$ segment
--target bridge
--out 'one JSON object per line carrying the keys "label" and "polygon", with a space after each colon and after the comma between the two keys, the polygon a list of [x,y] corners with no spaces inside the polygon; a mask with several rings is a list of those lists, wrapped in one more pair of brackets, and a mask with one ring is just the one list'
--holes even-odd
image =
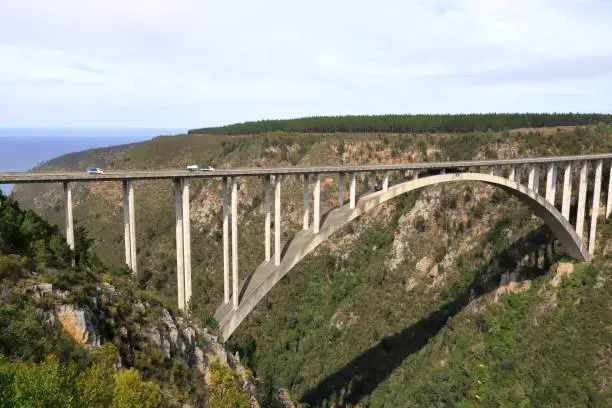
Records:
{"label": "bridge", "polygon": [[[316,167],[262,168],[233,169],[210,172],[190,172],[177,170],[139,171],[117,171],[91,175],[80,172],[38,172],[0,173],[0,184],[33,183],[63,183],[64,188],[66,235],[68,245],[74,250],[74,239],[72,209],[72,185],[76,182],[121,182],[123,187],[125,262],[135,274],[137,270],[135,232],[134,180],[169,180],[173,182],[175,195],[178,307],[185,311],[192,295],[191,280],[191,251],[189,193],[189,180],[195,178],[215,178],[222,184],[223,250],[223,269],[224,297],[215,314],[225,340],[230,336],[264,296],[302,259],[333,234],[353,220],[385,202],[405,193],[433,185],[455,182],[480,182],[499,188],[516,197],[527,206],[547,224],[568,255],[581,261],[590,261],[595,248],[597,221],[600,216],[600,207],[603,161],[608,162],[612,175],[612,154],[544,157],[517,159],[411,163],[401,164]],[[238,181],[245,177],[263,178],[264,200],[264,255],[261,264],[241,280],[238,268]],[[294,176],[303,178],[303,226],[282,252],[281,248],[281,186],[283,177]],[[320,211],[321,178],[322,174],[338,174],[338,206],[322,218]],[[381,184],[360,196],[356,196],[357,173],[368,173],[381,176]],[[587,201],[587,182],[590,174],[594,172],[589,234],[585,236],[585,228]],[[570,224],[573,180],[578,177],[577,211],[574,225]],[[609,177],[604,217],[609,217],[612,208],[612,177]],[[272,195],[274,199],[274,242],[272,247],[271,237]],[[545,191],[539,191],[541,169],[546,172]],[[562,182],[556,174],[563,170]],[[348,177],[348,201],[345,197]],[[312,218],[310,215],[312,183]],[[557,186],[563,189],[557,195]]]}

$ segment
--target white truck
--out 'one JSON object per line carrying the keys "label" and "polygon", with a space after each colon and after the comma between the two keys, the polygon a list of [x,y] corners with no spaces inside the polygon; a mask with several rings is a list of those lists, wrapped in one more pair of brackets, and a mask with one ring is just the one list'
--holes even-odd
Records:
{"label": "white truck", "polygon": [[187,170],[191,172],[196,171],[215,171],[215,169],[211,166],[202,166],[194,165],[190,165],[186,167]]}

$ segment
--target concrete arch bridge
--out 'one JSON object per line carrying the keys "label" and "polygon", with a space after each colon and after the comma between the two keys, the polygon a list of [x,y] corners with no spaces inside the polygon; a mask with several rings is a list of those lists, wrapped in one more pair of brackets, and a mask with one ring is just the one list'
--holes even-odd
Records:
{"label": "concrete arch bridge", "polygon": [[[484,183],[497,187],[518,198],[546,223],[569,255],[578,260],[589,261],[594,253],[597,221],[601,215],[608,217],[612,209],[612,176],[608,180],[605,214],[600,214],[600,206],[603,163],[612,164],[612,154],[565,156],[491,160],[323,167],[309,167],[230,169],[211,172],[190,172],[177,170],[155,171],[112,171],[93,175],[75,172],[25,173],[0,173],[0,183],[64,183],[66,238],[69,245],[74,248],[72,208],[72,185],[76,182],[122,182],[124,195],[123,216],[125,239],[125,262],[135,273],[137,269],[135,230],[134,180],[172,180],[175,190],[176,239],[178,306],[185,311],[191,296],[191,245],[189,207],[189,179],[194,178],[219,178],[222,185],[223,211],[223,267],[224,297],[215,314],[225,340],[230,336],[264,296],[303,258],[342,227],[379,205],[400,195],[428,186],[459,181]],[[238,268],[238,179],[246,177],[264,178],[264,252],[261,264],[241,280]],[[281,178],[292,175],[303,177],[303,227],[290,242],[285,251],[281,251]],[[329,212],[323,221],[320,212],[321,174],[338,174],[338,207]],[[375,191],[369,191],[360,197],[356,196],[356,173],[382,174],[382,182]],[[587,180],[591,174],[593,178],[589,231],[587,236],[585,229],[587,202]],[[577,211],[574,225],[570,224],[569,216],[574,178],[577,178]],[[541,169],[546,172],[545,191],[539,191]],[[349,200],[345,203],[345,179],[348,175]],[[399,181],[392,184],[392,176],[399,174]],[[272,213],[274,217],[274,232],[270,231]],[[563,171],[562,179],[557,177],[558,168]]]}

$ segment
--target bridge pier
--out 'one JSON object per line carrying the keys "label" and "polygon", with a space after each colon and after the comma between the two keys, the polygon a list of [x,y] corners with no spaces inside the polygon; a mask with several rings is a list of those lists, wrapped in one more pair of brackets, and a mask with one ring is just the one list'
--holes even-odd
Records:
{"label": "bridge pier", "polygon": [[571,201],[572,179],[572,169],[571,162],[567,162],[565,165],[564,174],[563,198],[562,201],[562,214],[569,222],[569,216]]}
{"label": "bridge pier", "polygon": [[176,224],[175,222],[176,241],[177,273],[178,306],[180,310],[185,310],[185,284],[184,261],[184,250],[183,246],[184,242],[183,233],[183,218],[182,193],[182,180],[178,178],[174,180],[175,204]]}
{"label": "bridge pier", "polygon": [[125,254],[126,265],[132,270],[135,275],[137,271],[136,242],[135,231],[135,218],[134,195],[133,180],[122,180],[122,185],[124,200],[123,204],[124,220],[124,232]]}
{"label": "bridge pier", "polygon": [[320,224],[320,174],[315,174],[314,198],[314,203],[313,226],[313,230],[315,234],[319,232]]}
{"label": "bridge pier", "polygon": [[74,234],[73,215],[72,200],[72,185],[68,182],[64,182],[63,185],[64,194],[65,210],[65,218],[66,238],[67,244],[70,249],[74,251],[75,247]]}
{"label": "bridge pier", "polygon": [[350,175],[350,209],[354,209],[355,207],[355,203],[356,199],[355,194],[356,196],[356,174],[357,173],[353,172]]}
{"label": "bridge pier", "polygon": [[230,298],[229,255],[229,229],[228,186],[228,181],[227,177],[222,177],[222,206],[223,225],[222,229],[223,233],[223,246],[224,288],[224,303],[229,303]]}
{"label": "bridge pier", "polygon": [[612,210],[612,161],[611,161],[609,177],[609,181],[607,193],[607,197],[606,212],[605,216],[608,218]]}
{"label": "bridge pier", "polygon": [[597,220],[599,213],[600,195],[601,191],[602,171],[602,160],[597,160],[595,166],[596,166],[595,173],[595,180],[593,198],[592,208],[591,215],[591,221],[589,239],[589,249],[588,247],[589,254],[593,255],[595,247],[595,243]]}
{"label": "bridge pier", "polygon": [[338,178],[338,199],[339,205],[341,208],[344,204],[344,182],[345,174],[343,173],[339,173]]}
{"label": "bridge pier", "polygon": [[517,166],[515,172],[514,177],[513,179],[516,183],[521,184],[522,170],[522,166]]}
{"label": "bridge pier", "polygon": [[587,183],[587,172],[588,170],[586,161],[582,161],[580,164],[579,189],[578,202],[577,216],[576,221],[576,232],[578,236],[582,241],[583,238],[583,232],[585,212],[586,201]]}
{"label": "bridge pier", "polygon": [[234,310],[238,309],[239,295],[239,284],[238,261],[238,248],[237,233],[238,211],[237,212],[238,204],[238,185],[237,176],[232,176],[231,193],[231,230],[232,252],[232,297]]}
{"label": "bridge pier", "polygon": [[532,190],[534,189],[534,186],[536,182],[535,174],[537,166],[533,165],[532,164],[529,168],[528,175],[528,188]]}
{"label": "bridge pier", "polygon": [[191,264],[191,252],[190,221],[189,181],[189,178],[183,178],[182,204],[183,210],[183,236],[184,242],[183,246],[184,256],[185,284],[185,307],[188,308],[192,293]]}
{"label": "bridge pier", "polygon": [[277,174],[275,177],[275,220],[274,224],[275,230],[275,266],[279,266],[281,259],[281,175]]}
{"label": "bridge pier", "polygon": [[550,202],[553,206],[555,205],[556,187],[556,181],[557,177],[556,164],[550,163],[547,170],[546,193],[546,200]]}
{"label": "bridge pier", "polygon": [[[304,173],[303,178],[303,229],[306,230],[309,228],[309,175]],[[315,217],[316,219],[316,213]],[[316,207],[316,202],[315,205]],[[316,212],[316,208],[315,211]]]}
{"label": "bridge pier", "polygon": [[385,172],[382,185],[382,189],[383,191],[387,191],[389,186],[389,180],[390,176],[389,172]]}
{"label": "bridge pier", "polygon": [[512,165],[510,168],[509,172],[508,179],[514,181],[515,179],[516,170],[516,166]]}
{"label": "bridge pier", "polygon": [[265,261],[269,262],[271,258],[271,184],[270,175],[266,175],[264,178],[264,210],[265,214],[264,227],[265,251]]}
{"label": "bridge pier", "polygon": [[539,179],[540,169],[538,165],[531,165],[529,169],[528,180],[528,188],[538,193],[539,187]]}
{"label": "bridge pier", "polygon": [[189,182],[187,178],[176,178],[174,182],[175,193],[176,231],[177,267],[178,307],[182,310],[187,310],[192,293],[191,276],[190,218],[189,197]]}

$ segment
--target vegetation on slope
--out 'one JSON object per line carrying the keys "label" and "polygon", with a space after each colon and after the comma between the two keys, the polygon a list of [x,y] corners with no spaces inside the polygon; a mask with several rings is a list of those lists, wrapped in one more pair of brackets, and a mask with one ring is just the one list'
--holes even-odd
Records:
{"label": "vegetation on slope", "polygon": [[204,128],[190,130],[188,134],[202,134],[233,135],[262,133],[274,131],[297,132],[316,132],[320,133],[339,132],[382,132],[399,133],[450,132],[499,131],[505,129],[595,125],[601,123],[612,123],[612,114],[547,113],[508,113],[506,114],[462,114],[370,115],[323,116],[281,120],[265,120],[240,123],[224,126]]}
{"label": "vegetation on slope", "polygon": [[[609,388],[601,379],[610,378],[609,333],[609,291],[598,283],[609,277],[609,267],[601,260],[592,269],[579,264],[559,288],[551,289],[550,279],[563,255],[524,206],[502,193],[469,183],[428,189],[423,192],[397,199],[343,230],[297,266],[262,301],[235,334],[230,343],[259,375],[313,406],[355,405],[383,407],[412,406],[515,406],[518,399],[526,406],[557,406],[560,398],[569,402],[563,406],[610,405]],[[218,167],[341,164],[579,154],[612,151],[612,128],[603,125],[584,128],[449,134],[301,134],[278,132],[245,136],[209,136],[189,135],[155,139],[117,157],[113,168],[172,168],[191,163],[212,162]],[[167,303],[176,303],[172,192],[170,182],[137,182],[136,186],[137,242],[139,250],[139,287],[158,293]],[[222,298],[220,191],[218,181],[191,181],[193,280],[192,315],[207,322]],[[84,184],[76,195],[75,219],[98,237],[97,252],[118,264],[123,250],[119,184]],[[240,182],[239,269],[242,278],[263,260],[262,180],[242,178]],[[301,226],[301,179],[283,178],[283,241],[288,240]],[[322,178],[322,214],[337,204],[336,176]],[[524,292],[499,297],[495,288],[512,275]],[[41,212],[61,222],[61,195]],[[579,320],[588,296],[595,304],[588,324]],[[560,354],[566,338],[582,343],[573,354]],[[357,181],[361,192],[367,190],[376,177],[362,177]],[[26,198],[27,188],[14,190],[18,199]],[[578,384],[574,388],[558,386],[565,380]],[[426,260],[432,264],[425,271],[416,268]],[[572,222],[575,216],[576,192],[574,188]],[[264,406],[279,404],[271,397]],[[575,278],[582,284],[565,286]],[[566,295],[575,300],[563,304]],[[405,175],[393,174],[395,181]]]}
{"label": "vegetation on slope", "polygon": [[[165,357],[152,340],[145,335],[151,324],[155,325],[163,306],[151,293],[134,288],[126,268],[107,269],[89,249],[91,241],[80,228],[76,235],[76,265],[71,265],[74,255],[57,229],[48,224],[32,211],[22,211],[14,201],[0,194],[0,407],[106,407],[121,408],[181,406],[188,402],[201,406],[205,400],[217,407],[250,407],[250,397],[242,391],[234,373],[229,367],[215,360],[210,368],[211,380],[208,388],[195,371],[183,362]],[[68,334],[70,330],[63,320],[59,324],[57,310],[64,310],[67,304],[69,309],[84,311],[85,320],[93,319],[101,323],[100,333],[89,332],[88,337],[101,336],[102,347],[97,347]]]}

